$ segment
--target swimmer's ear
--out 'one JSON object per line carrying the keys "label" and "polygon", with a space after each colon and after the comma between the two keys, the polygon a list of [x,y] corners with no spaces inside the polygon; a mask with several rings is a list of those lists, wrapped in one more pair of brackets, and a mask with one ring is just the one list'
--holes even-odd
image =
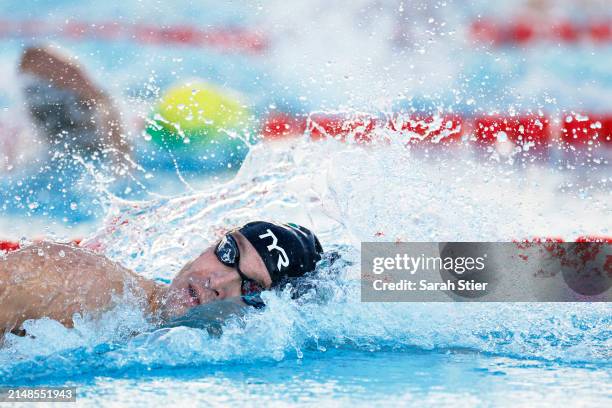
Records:
{"label": "swimmer's ear", "polygon": [[318,262],[315,270],[307,273],[303,276],[299,277],[284,277],[273,290],[285,290],[288,286],[292,299],[298,299],[303,297],[307,294],[311,295],[317,298],[321,288],[321,283],[327,280],[335,278],[345,265],[352,265],[352,262],[343,260],[340,252],[335,250],[329,250],[321,253],[321,258]]}

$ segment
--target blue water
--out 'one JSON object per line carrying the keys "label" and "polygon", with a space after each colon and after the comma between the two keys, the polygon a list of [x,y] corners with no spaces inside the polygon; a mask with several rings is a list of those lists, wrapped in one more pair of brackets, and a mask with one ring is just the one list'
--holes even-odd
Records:
{"label": "blue water", "polygon": [[[130,339],[129,332],[120,328],[111,335],[102,328],[103,336],[113,335],[114,342],[95,338],[100,332],[87,334],[87,325],[77,323],[76,332],[55,327],[48,322],[38,322],[39,328],[31,327],[32,332],[43,337],[28,347],[25,340],[10,352],[0,352],[2,385],[61,385],[78,387],[78,402],[95,405],[105,401],[129,404],[162,404],[167,400],[204,404],[240,403],[250,405],[274,403],[372,406],[382,404],[431,406],[548,405],[560,400],[572,405],[605,406],[610,399],[612,367],[610,363],[610,307],[601,307],[598,313],[583,305],[474,305],[421,304],[365,307],[352,303],[333,303],[331,307],[309,305],[299,310],[285,302],[280,309],[273,303],[272,310],[263,313],[263,321],[256,314],[246,318],[246,325],[226,324],[226,334],[216,337],[201,330],[182,327],[155,330]],[[81,342],[92,342],[87,347],[66,347]],[[24,353],[49,354],[34,358]],[[546,310],[529,315],[530,308]],[[515,319],[517,314],[528,320],[520,322]],[[50,352],[61,343],[63,350]]]}
{"label": "blue water", "polygon": [[78,385],[78,399],[80,403],[95,405],[105,400],[123,404],[161,404],[167,401],[204,404],[269,404],[281,401],[290,404],[350,406],[366,406],[388,404],[431,406],[450,405],[454,406],[523,405],[547,405],[555,400],[562,400],[569,405],[603,406],[610,400],[610,372],[589,364],[566,365],[555,363],[490,356],[458,350],[442,352],[415,350],[402,352],[385,351],[376,353],[346,350],[335,350],[324,353],[308,353],[300,360],[292,358],[278,362],[265,361],[241,364],[211,364],[205,367],[170,368],[151,370],[143,368],[121,373],[101,373],[79,377],[78,381],[51,381],[52,385]]}

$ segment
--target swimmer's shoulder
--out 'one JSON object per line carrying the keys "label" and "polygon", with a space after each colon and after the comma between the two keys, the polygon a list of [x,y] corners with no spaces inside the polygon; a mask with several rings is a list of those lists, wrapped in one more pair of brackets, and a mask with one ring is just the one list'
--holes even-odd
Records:
{"label": "swimmer's shoulder", "polygon": [[102,255],[85,248],[80,247],[73,243],[65,243],[50,241],[37,241],[10,252],[2,257],[0,257],[0,261],[9,262],[18,260],[23,262],[34,261],[68,261],[82,259],[84,257],[108,259]]}

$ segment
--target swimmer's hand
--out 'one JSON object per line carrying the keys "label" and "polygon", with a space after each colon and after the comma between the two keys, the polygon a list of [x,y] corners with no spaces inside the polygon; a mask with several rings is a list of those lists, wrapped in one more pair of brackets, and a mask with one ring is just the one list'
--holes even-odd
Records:
{"label": "swimmer's hand", "polygon": [[240,298],[217,301],[197,306],[190,309],[183,315],[166,321],[163,327],[175,327],[182,326],[205,329],[212,335],[220,335],[222,331],[222,327],[225,321],[232,317],[243,317],[250,308],[241,301]]}

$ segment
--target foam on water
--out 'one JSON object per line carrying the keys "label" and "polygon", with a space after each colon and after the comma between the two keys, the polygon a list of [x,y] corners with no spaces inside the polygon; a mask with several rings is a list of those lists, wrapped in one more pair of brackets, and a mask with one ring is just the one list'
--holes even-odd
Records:
{"label": "foam on water", "polygon": [[[570,239],[580,234],[605,234],[610,232],[601,222],[609,211],[605,193],[595,192],[583,199],[559,192],[558,186],[563,177],[542,166],[537,171],[475,160],[467,154],[442,155],[434,161],[426,153],[407,150],[396,135],[382,134],[386,142],[366,147],[333,141],[313,142],[305,138],[284,144],[254,147],[236,178],[194,194],[145,202],[115,201],[104,227],[83,243],[149,278],[167,281],[189,260],[228,229],[252,219],[300,222],[316,230],[326,248],[340,250],[344,260],[331,266],[322,265],[317,289],[296,301],[287,292],[263,294],[268,308],[227,321],[220,336],[192,327],[157,328],[149,324],[134,301],[128,298],[99,318],[84,316],[76,319],[72,330],[46,319],[27,323],[26,329],[36,338],[8,336],[6,348],[0,350],[0,378],[13,384],[46,378],[70,378],[89,373],[117,372],[142,368],[188,366],[225,362],[271,360],[300,357],[307,353],[322,353],[331,348],[350,348],[364,351],[426,349],[430,350],[463,349],[527,359],[553,360],[564,364],[585,363],[606,364],[612,356],[611,332],[612,307],[607,304],[468,304],[446,303],[368,304],[359,302],[359,241],[507,240],[537,235],[560,236]],[[583,203],[588,202],[589,214],[579,220],[567,214],[584,214]]]}

